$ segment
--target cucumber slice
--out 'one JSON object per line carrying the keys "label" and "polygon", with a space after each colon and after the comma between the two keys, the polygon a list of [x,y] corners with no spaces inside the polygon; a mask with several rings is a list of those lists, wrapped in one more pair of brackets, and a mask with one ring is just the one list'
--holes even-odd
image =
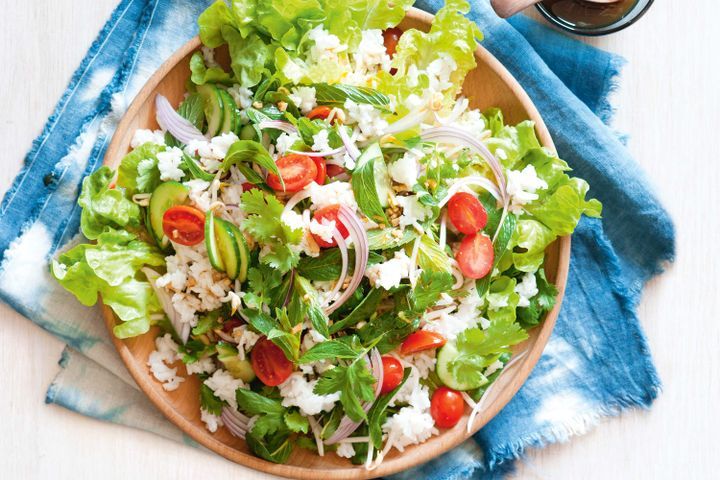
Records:
{"label": "cucumber slice", "polygon": [[448,342],[438,351],[436,367],[436,373],[441,381],[448,387],[460,391],[465,391],[477,388],[488,383],[487,378],[482,374],[480,382],[467,383],[458,381],[450,371],[450,363],[457,358],[459,354],[454,342]]}
{"label": "cucumber slice", "polygon": [[216,238],[216,233],[217,223],[212,211],[211,211],[206,214],[205,231],[205,241],[209,259],[213,268],[221,272],[225,272],[225,265],[220,255]]}
{"label": "cucumber slice", "polygon": [[221,258],[222,263],[228,276],[233,280],[237,278],[241,267],[240,256],[240,249],[231,224],[219,218],[215,218],[215,225],[214,232],[217,246],[217,250]]}
{"label": "cucumber slice", "polygon": [[389,198],[395,195],[392,188],[392,184],[387,165],[383,158],[380,157],[375,159],[373,166],[373,170],[376,190],[380,203],[383,208],[387,208],[389,204]]}
{"label": "cucumber slice", "polygon": [[240,119],[240,114],[236,104],[233,98],[226,90],[218,89],[219,94],[223,104],[224,117],[220,132],[223,133],[235,132]]}
{"label": "cucumber slice", "polygon": [[207,123],[207,134],[210,138],[216,136],[220,131],[224,121],[224,103],[221,96],[220,91],[216,86],[210,84],[198,85],[197,90],[203,101],[203,107]]}
{"label": "cucumber slice", "polygon": [[232,223],[226,222],[232,231],[236,240],[239,250],[239,266],[238,273],[236,278],[241,282],[246,281],[250,260],[250,250],[247,244],[245,237],[238,227]]}
{"label": "cucumber slice", "polygon": [[243,360],[238,357],[238,351],[235,347],[224,342],[219,342],[216,347],[218,354],[218,360],[223,364],[225,368],[234,378],[243,380],[244,382],[248,383],[255,379],[255,374],[251,364],[248,360]]}
{"label": "cucumber slice", "polygon": [[148,210],[148,215],[151,232],[162,249],[167,248],[170,243],[163,231],[163,217],[166,211],[172,206],[184,204],[188,198],[189,192],[189,188],[178,182],[166,182],[161,184],[153,191]]}

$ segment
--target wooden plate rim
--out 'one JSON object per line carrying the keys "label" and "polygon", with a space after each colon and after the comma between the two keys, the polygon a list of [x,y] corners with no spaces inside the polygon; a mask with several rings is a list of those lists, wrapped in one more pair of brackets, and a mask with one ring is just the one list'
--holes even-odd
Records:
{"label": "wooden plate rim", "polygon": [[[154,382],[144,362],[138,362],[123,340],[117,338],[111,333],[116,320],[111,308],[103,305],[103,314],[113,342],[129,372],[140,388],[163,414],[184,432],[202,445],[232,461],[266,473],[288,477],[315,480],[321,471],[325,479],[364,479],[393,474],[428,461],[455,447],[475,433],[495,416],[514,396],[528,377],[539,359],[555,325],[564,295],[569,267],[571,239],[567,236],[558,239],[558,264],[555,283],[558,289],[557,304],[547,315],[535,341],[522,360],[515,365],[512,379],[508,385],[476,420],[471,434],[466,433],[466,419],[460,423],[462,427],[449,430],[414,448],[410,453],[386,460],[375,470],[367,471],[361,466],[325,469],[275,464],[230,447],[188,420],[169,403],[153,388]],[[114,166],[120,153],[121,133],[128,129],[135,117],[168,72],[191,52],[199,48],[200,40],[196,36],[175,52],[144,85],[124,115],[118,126],[106,153],[104,163]],[[512,91],[535,124],[537,133],[543,145],[554,150],[554,145],[548,130],[538,111],[525,91],[505,67],[485,48],[479,46],[475,53],[478,58],[492,69]],[[412,19],[430,25],[434,16],[413,7],[406,15]],[[423,456],[425,452],[432,454]]]}

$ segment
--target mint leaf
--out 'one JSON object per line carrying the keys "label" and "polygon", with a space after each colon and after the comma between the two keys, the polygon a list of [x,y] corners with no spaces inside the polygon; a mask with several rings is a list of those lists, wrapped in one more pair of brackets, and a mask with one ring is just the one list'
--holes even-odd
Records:
{"label": "mint leaf", "polygon": [[282,178],[275,162],[263,145],[253,140],[239,140],[231,145],[220,167],[221,170],[226,171],[233,165],[237,165],[242,162],[255,163],[278,176],[282,183]]}
{"label": "mint leaf", "polygon": [[395,396],[403,386],[407,380],[411,372],[411,368],[405,368],[403,378],[396,388],[390,392],[377,398],[373,405],[368,412],[368,417],[369,435],[376,449],[380,449],[382,446],[382,425],[384,422],[386,416],[385,411],[389,403]]}
{"label": "mint leaf", "polygon": [[423,313],[430,307],[435,305],[443,292],[450,291],[454,282],[454,278],[451,273],[441,272],[423,271],[420,276],[416,285],[409,293],[409,300],[413,311],[419,313]]}
{"label": "mint leaf", "polygon": [[318,83],[313,85],[316,91],[316,99],[318,104],[338,107],[342,107],[347,99],[359,104],[369,104],[384,110],[388,110],[390,100],[388,96],[376,90],[366,87],[351,86],[339,83],[331,85],[324,83]]}
{"label": "mint leaf", "polygon": [[359,207],[362,212],[371,219],[382,224],[389,225],[390,223],[386,216],[380,200],[376,185],[375,170],[375,162],[384,162],[382,152],[378,144],[374,143],[367,148],[358,159],[356,167],[353,172],[351,182],[354,194]]}
{"label": "mint leaf", "polygon": [[284,417],[284,421],[288,429],[296,433],[308,433],[309,429],[309,424],[308,419],[298,411],[294,410],[285,413]]}
{"label": "mint leaf", "polygon": [[335,358],[340,359],[356,359],[361,352],[359,352],[346,343],[336,340],[329,340],[315,345],[300,358],[299,363],[304,364],[326,359],[331,359]]}
{"label": "mint leaf", "polygon": [[355,325],[360,322],[369,318],[377,311],[377,308],[385,293],[382,289],[371,289],[369,293],[365,296],[359,305],[348,315],[334,323],[330,327],[330,333],[334,334],[344,329]]}
{"label": "mint leaf", "polygon": [[237,403],[240,409],[250,416],[271,413],[280,414],[284,414],[286,409],[281,404],[280,400],[271,399],[245,388],[239,388],[236,392],[236,397]]}

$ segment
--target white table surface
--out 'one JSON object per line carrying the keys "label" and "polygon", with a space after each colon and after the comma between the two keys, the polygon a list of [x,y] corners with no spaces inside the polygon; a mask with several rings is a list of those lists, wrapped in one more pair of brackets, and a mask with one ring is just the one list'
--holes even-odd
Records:
{"label": "white table surface", "polygon": [[[720,456],[717,451],[720,419],[716,403],[720,400],[720,300],[720,272],[717,259],[720,224],[717,189],[720,184],[720,122],[720,62],[718,32],[720,4],[717,0],[659,1],[639,23],[628,30],[591,43],[624,55],[629,61],[618,100],[617,129],[631,134],[630,149],[649,175],[677,223],[678,261],[647,287],[639,310],[665,389],[651,411],[633,411],[605,421],[585,435],[538,452],[530,452],[526,463],[520,467],[515,478],[554,479],[719,478]],[[142,432],[89,419],[43,402],[46,389],[58,369],[57,363],[63,344],[6,306],[0,304],[0,426],[0,478],[144,478],[163,479],[186,478],[270,478],[209,454]],[[22,159],[64,89],[69,78],[113,8],[117,0],[3,0],[0,22],[0,64],[5,87],[0,90],[2,108],[0,190],[4,193],[20,167]]]}

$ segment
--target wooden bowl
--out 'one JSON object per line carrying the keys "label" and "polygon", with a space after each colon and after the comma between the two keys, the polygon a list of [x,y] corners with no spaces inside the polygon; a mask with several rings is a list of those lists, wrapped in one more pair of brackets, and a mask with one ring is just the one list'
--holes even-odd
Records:
{"label": "wooden bowl", "polygon": [[[149,355],[154,349],[154,339],[159,331],[155,328],[145,335],[125,340],[113,338],[114,343],[133,378],[154,404],[178,427],[199,443],[232,461],[264,472],[293,478],[314,479],[362,479],[388,475],[423,463],[451,449],[471,436],[466,431],[468,413],[453,429],[444,430],[424,443],[408,448],[402,453],[393,450],[376,470],[369,471],[331,453],[323,457],[302,449],[296,449],[286,464],[280,465],[268,462],[250,454],[244,441],[233,436],[222,427],[214,434],[208,432],[200,418],[198,378],[191,376],[174,392],[166,392],[153,377],[146,364]],[[499,377],[484,410],[476,418],[472,432],[476,432],[496,415],[509,401],[525,381],[538,360],[554,327],[565,288],[570,256],[570,237],[559,239],[548,248],[545,267],[548,278],[556,284],[559,292],[555,308],[548,314],[543,323],[532,331],[528,340],[515,348],[515,352],[526,351],[524,357]],[[106,155],[105,164],[115,169],[127,151],[134,132],[139,128],[156,128],[154,98],[157,93],[163,94],[174,104],[179,103],[184,95],[186,82],[190,75],[188,64],[190,57],[200,46],[199,38],[194,38],[179,50],[152,76],[129,108],[119,125]],[[528,119],[535,121],[537,133],[543,145],[553,149],[552,139],[540,115],[528,96],[507,70],[485,48],[479,47],[475,54],[479,66],[466,77],[464,92],[475,108],[500,107],[507,122],[512,124]],[[400,27],[428,30],[434,16],[412,8]],[[117,320],[111,310],[104,306],[105,322],[111,331]],[[184,368],[179,361],[179,373],[184,374]]]}

